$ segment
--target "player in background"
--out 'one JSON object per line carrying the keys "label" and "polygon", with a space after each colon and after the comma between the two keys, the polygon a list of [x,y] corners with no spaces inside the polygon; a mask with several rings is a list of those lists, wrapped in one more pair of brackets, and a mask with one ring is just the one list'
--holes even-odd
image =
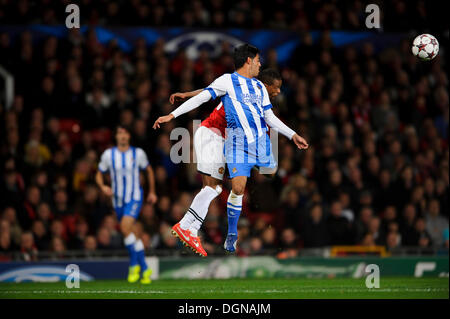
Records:
{"label": "player in background", "polygon": [[234,56],[235,72],[231,74],[225,74],[216,79],[213,83],[200,93],[187,101],[168,115],[158,118],[153,125],[154,129],[160,128],[160,124],[168,122],[173,119],[198,107],[212,98],[221,97],[225,109],[227,125],[225,144],[225,157],[232,184],[232,189],[227,201],[228,233],[224,245],[225,250],[229,252],[235,252],[237,239],[237,224],[242,208],[243,193],[251,170],[254,166],[276,169],[277,165],[274,159],[270,139],[266,132],[267,128],[266,123],[293,141],[299,149],[305,149],[309,147],[307,141],[289,128],[274,115],[267,90],[261,82],[253,77],[258,76],[261,65],[259,59],[259,50],[255,47],[248,44],[244,44],[235,49]]}
{"label": "player in background", "polygon": [[[115,135],[117,145],[104,151],[101,157],[96,176],[96,181],[103,193],[112,198],[113,206],[120,224],[120,229],[124,237],[124,243],[128,251],[130,260],[129,268],[128,281],[131,283],[138,282],[142,270],[141,284],[149,284],[151,281],[150,277],[153,271],[146,265],[144,247],[142,241],[138,239],[133,231],[134,224],[140,212],[143,201],[144,195],[143,189],[140,183],[140,171],[145,170],[149,185],[149,193],[146,199],[150,204],[155,204],[157,200],[155,189],[154,173],[152,168],[145,153],[141,148],[137,148],[130,145],[131,134],[129,129],[120,125],[116,128]],[[105,184],[103,175],[109,171],[111,179],[111,187]]]}
{"label": "player in background", "polygon": [[[221,101],[210,115],[201,123],[194,136],[194,149],[196,153],[197,161],[197,171],[201,173],[203,186],[201,190],[195,197],[191,206],[179,223],[173,227],[172,233],[184,243],[190,246],[192,250],[202,256],[206,257],[207,253],[204,249],[198,236],[198,232],[207,214],[210,203],[222,192],[222,183],[226,162],[223,153],[223,149],[225,138],[225,131],[227,124],[225,117],[225,110]],[[282,83],[281,75],[275,69],[264,69],[258,76],[265,86],[271,99],[275,98],[279,94]],[[174,104],[175,100],[180,101],[197,95],[203,91],[203,88],[198,90],[184,93],[175,93],[170,96],[169,100],[171,104]]]}

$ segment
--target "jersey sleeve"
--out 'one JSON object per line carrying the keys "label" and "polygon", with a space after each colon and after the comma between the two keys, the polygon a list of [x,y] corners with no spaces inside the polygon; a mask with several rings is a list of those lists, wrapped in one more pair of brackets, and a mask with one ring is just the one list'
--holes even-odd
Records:
{"label": "jersey sleeve", "polygon": [[270,101],[269,95],[265,86],[265,85],[260,84],[262,85],[262,106],[264,111],[266,111],[272,108],[273,107]]}
{"label": "jersey sleeve", "polygon": [[207,90],[211,95],[213,100],[214,99],[224,95],[228,92],[227,91],[229,80],[229,74],[224,74],[215,80],[207,87],[203,90]]}
{"label": "jersey sleeve", "polygon": [[137,162],[139,169],[143,170],[147,168],[150,165],[149,162],[148,158],[146,154],[142,149],[138,148],[137,151]]}
{"label": "jersey sleeve", "polygon": [[98,165],[98,170],[99,168],[100,172],[105,173],[108,171],[110,165],[111,159],[111,150],[109,149],[105,151],[104,151],[101,156],[100,161]]}

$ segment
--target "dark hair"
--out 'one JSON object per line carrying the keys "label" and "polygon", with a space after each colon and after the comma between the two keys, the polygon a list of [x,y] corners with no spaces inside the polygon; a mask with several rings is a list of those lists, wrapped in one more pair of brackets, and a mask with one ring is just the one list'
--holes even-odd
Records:
{"label": "dark hair", "polygon": [[119,129],[123,129],[126,130],[131,136],[132,132],[131,127],[127,126],[128,125],[124,125],[118,124],[120,125],[117,125],[114,131],[114,137],[117,134]]}
{"label": "dark hair", "polygon": [[259,73],[258,78],[260,81],[267,85],[272,85],[274,80],[281,80],[282,79],[280,74],[277,70],[269,68],[268,68],[266,69],[265,69]]}
{"label": "dark hair", "polygon": [[236,70],[240,68],[244,65],[247,60],[247,58],[251,58],[251,59],[255,58],[256,55],[259,54],[259,49],[249,44],[244,44],[235,48],[233,57],[235,68]]}
{"label": "dark hair", "polygon": [[115,145],[117,143],[116,139],[116,135],[117,135],[119,129],[123,129],[127,131],[127,132],[130,136],[129,143],[131,146],[133,143],[133,135],[131,127],[126,125],[118,124],[120,125],[117,125],[114,131],[113,140],[114,138],[114,143]]}

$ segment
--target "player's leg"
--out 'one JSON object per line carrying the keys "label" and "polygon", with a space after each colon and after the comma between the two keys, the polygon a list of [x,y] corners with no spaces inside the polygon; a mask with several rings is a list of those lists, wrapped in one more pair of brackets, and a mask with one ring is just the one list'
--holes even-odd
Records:
{"label": "player's leg", "polygon": [[197,253],[205,257],[208,255],[203,248],[199,237],[198,236],[198,232],[206,217],[210,204],[222,191],[221,181],[210,176],[202,175],[203,184],[204,186],[199,193],[195,196],[191,205],[182,220],[177,224],[172,229],[176,236],[180,238],[183,242],[189,246]]}
{"label": "player's leg", "polygon": [[138,256],[135,245],[137,240],[135,235],[132,230],[135,220],[132,216],[123,216],[120,222],[120,229],[124,237],[124,244],[128,251],[130,260],[129,265],[129,269],[128,282],[135,282],[139,279],[140,271],[140,267],[138,263]]}
{"label": "player's leg", "polygon": [[145,260],[145,252],[143,243],[141,237],[142,239],[142,234],[136,226],[136,222],[133,225],[132,231],[135,235],[137,239],[135,244],[134,246],[137,256],[138,263],[141,271],[142,271],[141,281],[140,282],[144,284],[148,284],[151,283],[151,279],[150,279],[152,272],[151,268],[149,268]]}
{"label": "player's leg", "polygon": [[207,214],[210,203],[221,193],[222,189],[221,185],[225,168],[225,161],[223,155],[223,139],[206,127],[200,127],[196,132],[194,139],[194,147],[197,159],[197,169],[202,175],[203,186],[199,193],[195,196],[191,205],[185,215],[179,223],[173,227],[174,234],[195,251],[203,256],[207,255],[201,245],[200,239],[198,237],[198,232]]}
{"label": "player's leg", "polygon": [[151,282],[150,277],[152,272],[149,268],[145,260],[145,252],[143,243],[141,239],[142,234],[138,234],[135,226],[135,222],[140,212],[142,205],[142,200],[140,201],[131,201],[127,206],[125,213],[127,217],[132,217],[134,221],[132,227],[132,231],[135,235],[136,239],[134,246],[134,249],[136,253],[137,258],[137,262],[139,266],[139,270],[142,271],[142,275],[141,282],[147,284]]}
{"label": "player's leg", "polygon": [[121,230],[124,237],[124,241],[130,256],[130,266],[128,280],[130,282],[135,282],[139,279],[141,270],[145,273],[148,269],[145,260],[145,256],[144,247],[141,239],[136,236],[134,229],[135,222],[139,214],[142,205],[142,201],[135,201],[133,200],[128,203],[124,204],[123,212],[123,216],[120,225]]}
{"label": "player's leg", "polygon": [[228,234],[233,234],[237,235],[237,224],[242,208],[242,204],[243,196],[247,180],[247,176],[237,176],[232,179],[232,189],[229,195],[227,202],[228,227]]}
{"label": "player's leg", "polygon": [[227,206],[228,228],[227,237],[225,241],[224,246],[225,250],[232,253],[236,251],[236,244],[238,236],[237,227],[238,222],[242,209],[242,204],[244,192],[247,180],[247,176],[237,176],[232,178],[232,189],[229,195],[227,202]]}
{"label": "player's leg", "polygon": [[192,222],[189,229],[194,237],[198,237],[198,231],[203,223],[207,215],[210,204],[222,191],[222,181],[210,176],[202,175],[203,187],[201,191],[197,194],[192,203],[188,213],[195,214],[194,217],[196,217]]}
{"label": "player's leg", "polygon": [[191,205],[180,222],[181,229],[185,230],[189,230],[193,231],[193,235],[197,236],[197,232],[201,226],[207,214],[209,206],[213,199],[217,197],[222,191],[221,182],[209,176],[202,175],[203,183],[203,187],[200,192],[196,194]]}
{"label": "player's leg", "polygon": [[[225,142],[225,154],[228,170],[232,183],[232,188],[227,201],[228,229],[224,247],[226,251],[232,253],[236,251],[236,244],[238,236],[237,225],[242,209],[242,205],[243,197],[248,177],[250,177],[251,171],[256,164],[256,160],[254,154],[256,153],[253,146],[248,144],[245,139],[242,138],[243,133],[233,131],[230,132],[226,141]],[[230,135],[235,133],[236,137]]]}
{"label": "player's leg", "polygon": [[[202,190],[206,195],[204,201],[199,200],[199,198],[195,198],[192,204],[190,209],[191,211],[197,206],[198,217],[191,224],[189,229],[190,233],[190,240],[189,244],[192,249],[201,256],[206,257],[207,253],[203,247],[198,232],[204,221],[208,212],[209,207],[211,202],[222,192],[222,181],[210,176],[202,175],[203,184],[204,186]],[[201,205],[197,205],[198,202]]]}

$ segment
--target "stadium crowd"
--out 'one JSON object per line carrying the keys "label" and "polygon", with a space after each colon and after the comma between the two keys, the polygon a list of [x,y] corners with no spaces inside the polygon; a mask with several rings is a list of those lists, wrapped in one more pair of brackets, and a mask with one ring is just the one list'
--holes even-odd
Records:
{"label": "stadium crowd", "polygon": [[[273,101],[275,113],[309,141],[310,149],[301,152],[282,135],[279,139],[279,169],[273,178],[253,172],[246,192],[239,227],[238,255],[252,255],[274,253],[281,257],[296,256],[302,249],[340,245],[382,245],[391,250],[397,247],[448,247],[449,173],[448,125],[449,115],[448,80],[443,59],[440,55],[431,63],[422,63],[410,53],[410,39],[405,39],[397,48],[378,53],[369,42],[361,48],[335,48],[326,30],[315,44],[308,32],[303,33],[302,42],[287,66],[279,67],[274,49],[263,60],[263,68],[278,68],[283,78],[282,93]],[[113,143],[112,129],[119,123],[133,128],[132,144],[145,150],[155,171],[156,188],[159,199],[155,206],[144,203],[136,230],[143,238],[145,248],[156,253],[165,250],[180,251],[184,248],[170,233],[171,226],[182,217],[202,183],[195,164],[174,164],[170,159],[170,132],[175,126],[187,127],[192,132],[194,119],[204,120],[218,101],[214,101],[154,131],[150,128],[158,116],[167,114],[175,107],[169,103],[170,93],[189,91],[207,86],[220,74],[234,71],[230,46],[224,43],[220,57],[212,60],[204,50],[194,62],[181,50],[173,57],[166,57],[162,38],[150,47],[140,38],[130,54],[123,53],[114,40],[107,45],[99,44],[94,29],[83,34],[73,28],[66,39],[50,38],[35,44],[30,33],[24,32],[14,40],[6,33],[0,34],[0,64],[15,75],[16,91],[12,107],[8,109],[0,105],[1,134],[0,149],[1,170],[0,201],[0,253],[20,251],[25,260],[34,260],[41,250],[63,254],[69,250],[84,250],[87,254],[97,250],[124,249],[110,200],[103,195],[95,184],[94,177],[101,152]],[[223,194],[213,201],[201,233],[207,253],[221,253],[226,233],[226,202],[230,186],[226,180]],[[21,6],[33,1],[18,1]],[[211,1],[212,5],[226,1]]]}
{"label": "stadium crowd", "polygon": [[304,32],[313,29],[360,30],[364,27],[366,15],[366,5],[375,3],[380,7],[384,27],[404,32],[413,29],[418,30],[437,26],[444,20],[436,19],[444,13],[437,6],[433,6],[429,1],[419,0],[389,0],[385,1],[363,0],[276,0],[272,1],[242,0],[233,1],[217,0],[84,0],[77,1],[62,0],[1,0],[0,5],[0,24],[23,24],[34,23],[50,25],[64,23],[68,14],[65,10],[66,6],[72,3],[79,4],[81,25],[91,24],[102,25],[154,26],[159,27],[176,26],[218,28],[274,29]]}

